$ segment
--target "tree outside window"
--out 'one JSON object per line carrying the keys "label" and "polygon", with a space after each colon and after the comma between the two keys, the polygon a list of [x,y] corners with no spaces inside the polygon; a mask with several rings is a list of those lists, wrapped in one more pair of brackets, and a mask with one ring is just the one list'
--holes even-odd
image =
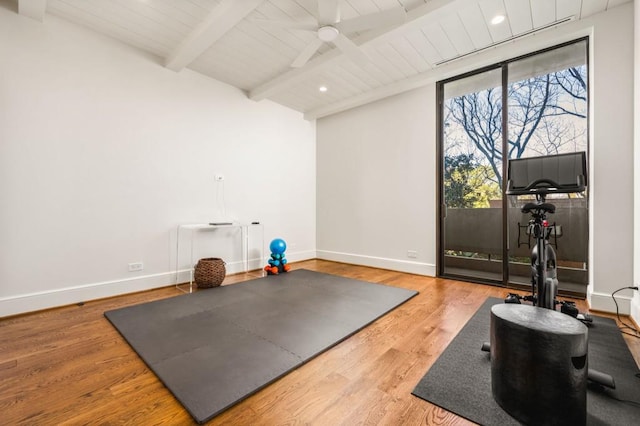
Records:
{"label": "tree outside window", "polygon": [[[500,88],[489,88],[476,92],[447,99],[443,107],[446,141],[444,164],[444,181],[446,204],[451,207],[488,207],[488,200],[501,193],[502,179],[502,97]],[[587,103],[586,66],[582,65],[528,78],[508,84],[508,126],[509,132],[507,143],[509,158],[520,158],[526,156],[546,155],[587,150]]]}

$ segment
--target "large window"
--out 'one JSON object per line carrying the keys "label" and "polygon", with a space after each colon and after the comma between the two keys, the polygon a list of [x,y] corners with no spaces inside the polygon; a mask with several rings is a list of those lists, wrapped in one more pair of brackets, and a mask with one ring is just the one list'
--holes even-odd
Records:
{"label": "large window", "polygon": [[[532,239],[528,233],[527,220],[518,207],[526,201],[521,198],[504,197],[506,159],[588,150],[587,59],[587,39],[568,44],[497,65],[473,74],[439,83],[438,87],[440,114],[440,168],[439,173],[441,212],[438,275],[505,284],[530,284],[529,256]],[[572,195],[553,200],[559,210],[551,219],[555,222],[555,232],[551,241],[558,253],[560,289],[570,293],[584,294],[587,282],[587,249],[588,241],[587,202],[585,194]]]}

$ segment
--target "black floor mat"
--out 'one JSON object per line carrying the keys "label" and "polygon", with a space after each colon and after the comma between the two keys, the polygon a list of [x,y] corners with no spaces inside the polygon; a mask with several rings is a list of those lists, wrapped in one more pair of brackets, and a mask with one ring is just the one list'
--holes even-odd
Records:
{"label": "black floor mat", "polygon": [[361,281],[305,270],[297,270],[288,273],[210,289],[186,295],[106,312],[106,316],[138,354],[198,422],[204,422],[343,340],[417,294],[415,291]]}
{"label": "black floor mat", "polygon": [[[491,365],[489,354],[481,351],[482,342],[489,342],[490,316],[490,307],[497,303],[504,303],[501,299],[489,298],[479,309],[458,334],[414,389],[413,394],[458,415],[483,425],[518,425],[519,423],[503,410],[494,400],[491,389]],[[635,376],[639,370],[614,320],[594,316],[594,322],[589,327],[589,340],[588,355],[590,368],[612,375],[616,382],[616,389],[600,391],[589,389],[587,393],[587,425],[624,425],[637,424],[640,418],[640,378]]]}

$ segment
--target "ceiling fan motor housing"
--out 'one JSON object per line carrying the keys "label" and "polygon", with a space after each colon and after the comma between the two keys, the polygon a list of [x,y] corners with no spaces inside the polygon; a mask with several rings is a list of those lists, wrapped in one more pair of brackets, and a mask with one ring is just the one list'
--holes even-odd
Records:
{"label": "ceiling fan motor housing", "polygon": [[328,25],[319,28],[317,32],[319,39],[325,42],[330,42],[334,40],[338,37],[339,33],[338,29],[332,26]]}

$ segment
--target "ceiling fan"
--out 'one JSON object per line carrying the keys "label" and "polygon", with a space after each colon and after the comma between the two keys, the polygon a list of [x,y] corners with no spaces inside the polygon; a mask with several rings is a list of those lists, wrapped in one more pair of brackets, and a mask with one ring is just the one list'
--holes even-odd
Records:
{"label": "ceiling fan", "polygon": [[304,66],[324,43],[330,43],[342,51],[350,60],[361,66],[365,65],[368,61],[366,54],[349,38],[345,34],[380,28],[390,27],[404,23],[406,19],[406,10],[402,7],[397,7],[379,12],[360,16],[352,19],[340,20],[340,0],[318,0],[318,9],[315,23],[302,23],[291,21],[258,21],[262,24],[274,25],[286,28],[312,32],[316,34],[317,38],[307,45],[299,54],[290,66],[297,68]]}

